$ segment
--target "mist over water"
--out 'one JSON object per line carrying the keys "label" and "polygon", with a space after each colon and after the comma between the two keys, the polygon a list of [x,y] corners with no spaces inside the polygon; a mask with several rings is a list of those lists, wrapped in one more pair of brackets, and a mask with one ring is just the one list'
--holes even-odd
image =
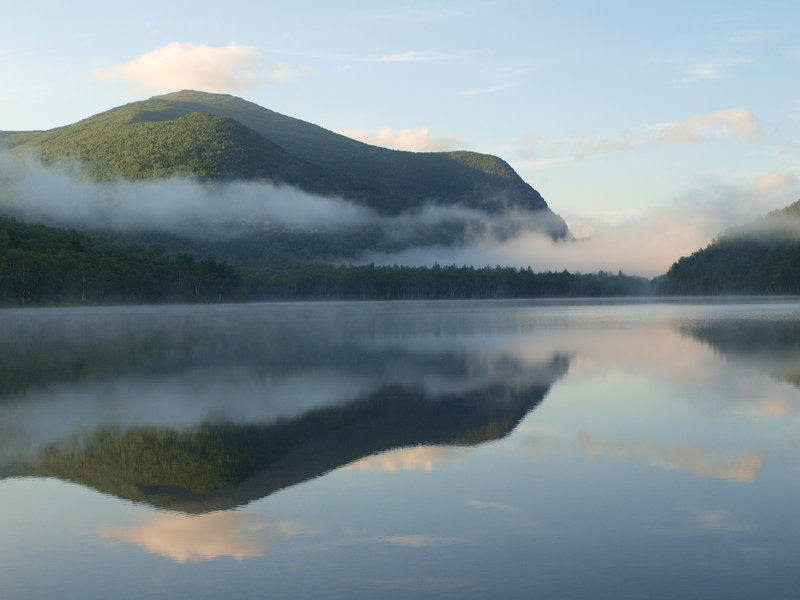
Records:
{"label": "mist over water", "polygon": [[[117,594],[122,599],[185,594],[188,579],[202,572],[204,592],[242,597],[268,582],[296,598],[318,598],[335,588],[351,596],[406,598],[408,587],[386,595],[387,581],[433,581],[422,597],[486,598],[500,590],[521,598],[535,587],[556,598],[689,597],[701,586],[710,598],[759,597],[767,580],[784,591],[798,586],[793,528],[799,403],[797,302],[536,301],[292,303],[198,306],[153,306],[9,310],[0,312],[0,497],[5,555],[11,559],[5,591],[41,589],[39,596],[101,597],[123,578]],[[664,564],[686,576],[664,580]],[[440,595],[442,580],[453,581],[452,594]]]}

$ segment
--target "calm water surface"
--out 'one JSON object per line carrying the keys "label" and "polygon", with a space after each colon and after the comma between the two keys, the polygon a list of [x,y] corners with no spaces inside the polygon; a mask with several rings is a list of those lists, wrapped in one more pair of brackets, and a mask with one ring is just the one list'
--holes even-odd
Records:
{"label": "calm water surface", "polygon": [[795,598],[800,582],[800,303],[782,301],[714,303],[572,303],[534,302],[367,303],[5,310],[0,315],[0,587],[9,599],[250,598]]}

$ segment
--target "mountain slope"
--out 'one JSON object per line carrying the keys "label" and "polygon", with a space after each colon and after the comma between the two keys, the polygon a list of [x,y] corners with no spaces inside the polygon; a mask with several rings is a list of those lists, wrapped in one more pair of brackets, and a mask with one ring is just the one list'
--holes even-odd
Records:
{"label": "mountain slope", "polygon": [[0,131],[0,150],[7,150],[13,148],[39,136],[43,132],[37,131]]}
{"label": "mountain slope", "polygon": [[679,260],[656,283],[659,292],[665,294],[800,294],[800,200],[780,210],[774,211],[750,226],[728,230],[705,248]]}
{"label": "mountain slope", "polygon": [[430,203],[464,206],[494,213],[512,207],[546,217],[543,227],[555,237],[569,237],[565,222],[551,212],[541,195],[521,179],[509,165],[497,157],[470,152],[416,153],[385,149],[363,143],[229,95],[182,91],[119,107],[68,126],[44,132],[10,132],[0,135],[0,143],[19,152],[32,151],[48,164],[78,158],[92,176],[103,180],[117,175],[136,180],[191,174],[206,180],[252,179],[288,183],[317,194],[345,197],[392,216]]}

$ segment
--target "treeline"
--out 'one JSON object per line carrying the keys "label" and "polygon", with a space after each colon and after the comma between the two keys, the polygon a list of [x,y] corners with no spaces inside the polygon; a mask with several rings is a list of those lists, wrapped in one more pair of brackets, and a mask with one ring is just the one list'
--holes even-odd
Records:
{"label": "treeline", "polygon": [[302,299],[425,300],[462,299],[591,297],[638,296],[650,294],[648,279],[638,277],[601,272],[592,274],[572,274],[566,271],[535,273],[530,268],[453,266],[414,267],[398,266],[331,266],[325,265],[262,273],[253,280],[255,296],[267,299]]}
{"label": "treeline", "polygon": [[566,271],[536,273],[529,268],[436,266],[431,267],[310,265],[256,272],[240,269],[226,262],[209,258],[200,260],[187,253],[172,256],[153,250],[134,251],[121,244],[74,231],[39,225],[29,225],[13,219],[0,218],[0,303],[7,305],[103,304],[122,303],[204,302],[317,299],[352,299],[375,300],[633,296],[649,294],[649,280],[620,273],[571,274]]}
{"label": "treeline", "polygon": [[655,281],[655,289],[661,295],[689,295],[698,294],[711,295],[728,294],[749,295],[780,294],[787,295],[800,294],[800,243],[777,239],[734,237],[723,237],[706,248],[676,262],[663,277]]}
{"label": "treeline", "polygon": [[766,294],[795,295],[800,294],[800,200],[782,209],[771,212],[751,225],[729,230],[705,248],[677,261],[664,276],[654,282],[656,291],[661,294],[734,294],[759,295]]}
{"label": "treeline", "polygon": [[38,225],[29,225],[12,219],[0,218],[0,303],[6,305],[104,303],[132,302],[137,303],[191,301],[204,302],[234,299],[242,284],[242,273],[231,265],[214,259],[198,260],[187,254],[171,257],[156,251],[133,252],[123,246],[74,231]]}

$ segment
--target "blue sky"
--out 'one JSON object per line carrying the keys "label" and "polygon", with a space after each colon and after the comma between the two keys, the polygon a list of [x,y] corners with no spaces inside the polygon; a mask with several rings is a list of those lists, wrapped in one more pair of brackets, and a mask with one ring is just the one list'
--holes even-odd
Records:
{"label": "blue sky", "polygon": [[[0,43],[0,130],[40,129],[64,125],[114,106],[183,87],[230,92],[261,105],[377,144],[419,150],[462,148],[501,155],[580,233],[664,213],[668,208],[701,205],[745,219],[800,198],[800,40],[800,5],[793,1],[619,2],[261,2],[140,2],[123,6],[97,2],[62,3],[34,1],[4,6],[5,33]],[[700,237],[736,221],[718,217]]]}

